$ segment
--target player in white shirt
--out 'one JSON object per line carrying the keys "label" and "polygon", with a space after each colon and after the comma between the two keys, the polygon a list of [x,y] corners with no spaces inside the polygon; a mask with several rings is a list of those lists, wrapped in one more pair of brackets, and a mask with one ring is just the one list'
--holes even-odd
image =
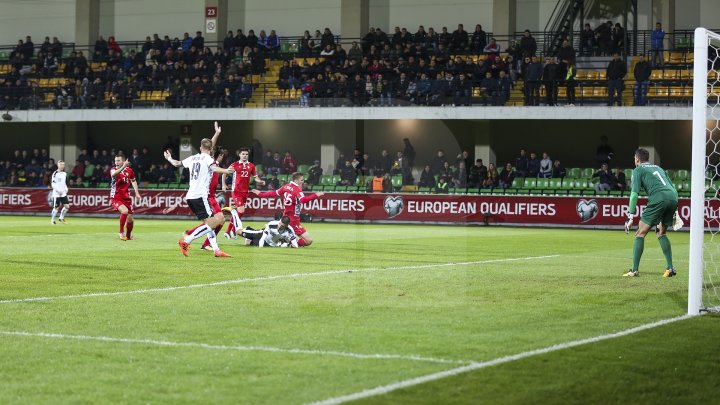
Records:
{"label": "player in white shirt", "polygon": [[185,198],[189,207],[203,223],[185,233],[185,237],[178,241],[182,254],[188,256],[189,245],[192,241],[203,236],[207,235],[208,239],[216,257],[230,257],[228,254],[219,249],[214,229],[222,223],[223,219],[213,214],[212,208],[208,200],[210,182],[212,178],[213,172],[232,174],[234,169],[225,169],[218,167],[211,156],[215,146],[215,142],[221,130],[216,121],[215,126],[216,132],[212,139],[203,138],[200,145],[200,152],[181,161],[173,159],[169,150],[164,153],[165,158],[175,167],[185,166],[190,171],[189,188]]}
{"label": "player in white shirt", "polygon": [[67,174],[65,171],[65,163],[62,159],[57,162],[58,169],[52,174],[51,180],[52,194],[52,203],[53,207],[51,213],[51,224],[56,225],[56,217],[59,209],[60,215],[58,219],[61,223],[66,224],[65,215],[68,211],[70,207],[67,196],[68,190],[66,182]]}
{"label": "player in white shirt", "polygon": [[298,247],[297,237],[293,229],[289,226],[290,218],[284,215],[280,220],[272,221],[268,222],[262,230],[255,230],[250,228],[246,228],[242,231],[242,235],[246,240],[246,245],[257,246],[262,247],[266,246],[277,247],[285,247],[290,246],[294,248]]}

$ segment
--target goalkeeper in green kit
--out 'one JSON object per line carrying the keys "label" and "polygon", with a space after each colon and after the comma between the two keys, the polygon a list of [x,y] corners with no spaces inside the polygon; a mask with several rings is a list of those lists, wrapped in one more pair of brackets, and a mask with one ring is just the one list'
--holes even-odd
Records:
{"label": "goalkeeper in green kit", "polygon": [[634,220],[638,197],[640,190],[644,190],[648,197],[648,203],[641,216],[635,236],[633,247],[633,265],[631,269],[622,275],[628,277],[639,277],[639,264],[644,248],[645,237],[653,225],[657,225],[657,232],[658,240],[666,260],[667,267],[662,277],[672,277],[676,275],[672,262],[672,252],[670,242],[665,233],[670,226],[676,230],[683,226],[682,221],[677,213],[678,201],[677,191],[664,170],[659,166],[649,163],[649,154],[648,150],[641,148],[635,151],[634,160],[635,166],[631,179],[631,189],[628,218],[625,224],[625,232],[629,232]]}

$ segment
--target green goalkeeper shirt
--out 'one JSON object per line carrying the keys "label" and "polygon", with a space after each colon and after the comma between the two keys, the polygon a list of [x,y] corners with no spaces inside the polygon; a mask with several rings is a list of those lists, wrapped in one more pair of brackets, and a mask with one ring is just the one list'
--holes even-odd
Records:
{"label": "green goalkeeper shirt", "polygon": [[640,190],[644,190],[648,197],[648,204],[658,203],[662,201],[673,200],[677,201],[678,197],[677,191],[664,170],[659,166],[649,163],[642,163],[636,167],[633,171],[631,179],[631,192],[639,194]]}

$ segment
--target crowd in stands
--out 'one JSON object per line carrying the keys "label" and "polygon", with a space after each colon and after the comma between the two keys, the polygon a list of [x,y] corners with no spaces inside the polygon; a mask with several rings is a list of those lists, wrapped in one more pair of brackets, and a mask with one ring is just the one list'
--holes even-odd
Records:
{"label": "crowd in stands", "polygon": [[[230,31],[215,50],[207,46],[201,32],[192,37],[185,32],[182,39],[154,34],[137,48],[123,50],[114,37],[99,37],[92,49],[91,63],[83,51],[72,51],[64,58],[62,42],[47,37],[37,50],[30,37],[20,41],[10,56],[8,72],[0,74],[0,109],[35,109],[49,101],[52,108],[132,108],[141,91],[163,90],[163,102],[172,107],[242,107],[258,88],[253,76],[266,74],[266,58],[285,58],[276,84],[281,93],[300,98],[300,105],[379,105],[505,105],[518,79],[524,79],[525,105],[540,105],[540,86],[547,88],[544,104],[557,105],[558,86],[567,86],[569,105],[574,103],[576,51],[566,39],[557,54],[540,57],[536,40],[528,30],[505,49],[478,24],[469,34],[460,23],[452,33],[444,26],[439,32],[419,26],[415,34],[397,26],[391,34],[372,27],[361,40],[352,42],[347,49],[328,28],[313,35],[308,31],[291,47],[295,53],[281,53],[281,41],[276,32]],[[580,53],[615,54],[623,49],[624,28],[609,21],[593,31],[587,24],[582,35]],[[38,80],[53,77],[63,78],[51,86],[39,85]]]}

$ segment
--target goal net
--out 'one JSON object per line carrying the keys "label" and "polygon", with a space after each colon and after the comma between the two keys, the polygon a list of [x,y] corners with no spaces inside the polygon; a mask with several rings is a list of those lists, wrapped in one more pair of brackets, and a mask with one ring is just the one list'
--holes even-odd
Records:
{"label": "goal net", "polygon": [[720,76],[720,35],[699,27],[695,31],[693,98],[691,199],[689,287],[688,294],[688,314],[697,314],[702,311],[720,311]]}

